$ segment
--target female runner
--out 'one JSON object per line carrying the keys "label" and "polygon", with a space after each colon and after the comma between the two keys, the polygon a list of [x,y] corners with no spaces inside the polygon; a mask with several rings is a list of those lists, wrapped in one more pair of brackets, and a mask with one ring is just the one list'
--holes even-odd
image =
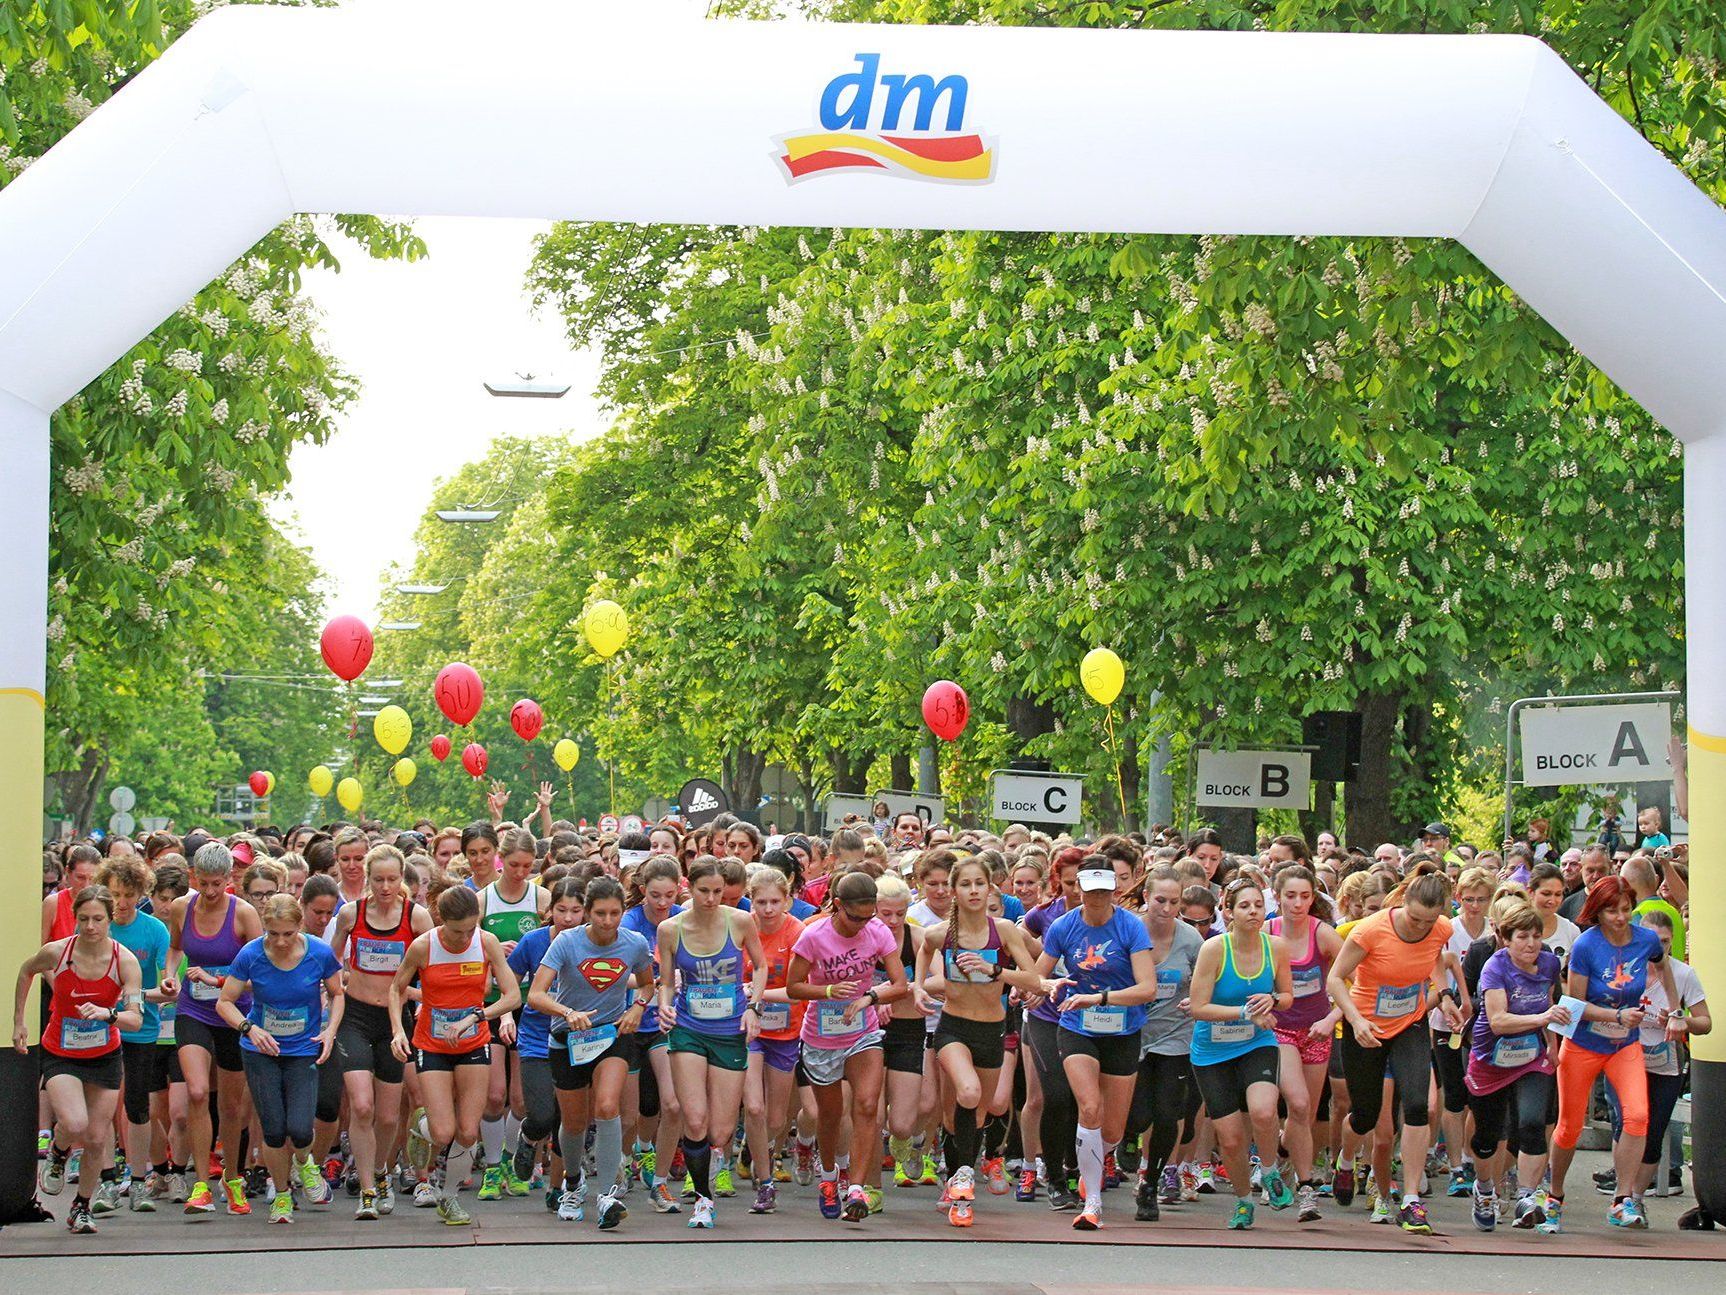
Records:
{"label": "female runner", "polygon": [[[328,1060],[343,1014],[344,997],[340,962],[327,944],[301,933],[302,910],[293,896],[278,894],[265,900],[261,914],[265,935],[248,943],[235,957],[216,1007],[224,1022],[239,1033],[245,1072],[264,1141],[263,1159],[277,1188],[268,1219],[271,1224],[292,1224],[294,1212],[293,1186],[299,1165],[310,1166],[318,1092],[318,1068]],[[250,999],[249,1012],[239,1008],[242,995]],[[326,993],[330,1003],[326,1018],[324,1003]]]}
{"label": "female runner", "polygon": [[1183,881],[1173,868],[1165,865],[1154,868],[1146,878],[1143,918],[1156,967],[1157,990],[1141,1030],[1139,1066],[1127,1128],[1128,1139],[1144,1134],[1140,1180],[1136,1191],[1136,1220],[1158,1221],[1161,1204],[1175,1204],[1180,1198],[1180,1183],[1171,1155],[1186,1135],[1190,1138],[1200,1101],[1191,1074],[1192,1019],[1189,1010],[1191,976],[1204,940],[1180,917]]}
{"label": "female runner", "polygon": [[[444,1224],[461,1225],[472,1221],[455,1196],[471,1168],[480,1119],[486,1104],[493,1021],[500,1039],[514,1038],[513,1012],[520,1000],[520,987],[495,936],[481,930],[478,897],[466,887],[452,886],[437,897],[440,925],[413,940],[389,989],[388,1011],[393,1028],[392,1046],[399,1060],[416,1062],[434,1153],[444,1150],[447,1156],[437,1211]],[[416,976],[420,983],[420,1000],[411,1044],[403,1026],[403,1007]],[[494,982],[501,988],[498,1000],[487,1004],[487,987]]]}
{"label": "female runner", "polygon": [[[520,1181],[531,1181],[542,1143],[558,1130],[559,1106],[552,1065],[549,1058],[551,1017],[536,1005],[531,992],[518,1020],[516,1044],[525,1109],[514,1155],[513,1176]],[[531,982],[556,936],[581,924],[585,916],[584,900],[588,883],[571,876],[552,884],[549,922],[524,936],[507,958],[511,970],[521,982]],[[555,1212],[562,1207],[562,1194],[554,1185],[547,1189],[547,1207]],[[578,1199],[582,1196],[579,1158],[576,1163]],[[551,1185],[560,1182],[561,1170],[547,1177]]]}
{"label": "female runner", "polygon": [[373,1220],[394,1210],[394,1188],[381,1158],[394,1148],[400,1120],[405,1067],[392,1048],[396,1027],[388,1012],[389,989],[412,941],[432,928],[431,915],[408,899],[403,888],[403,858],[393,846],[378,845],[363,857],[366,894],[339,910],[330,942],[348,967],[346,1008],[340,1019],[335,1060],[347,1096],[349,1143],[360,1186],[356,1220]]}
{"label": "female runner", "polygon": [[1156,966],[1143,920],[1115,906],[1115,893],[1132,885],[1131,865],[1094,854],[1083,857],[1078,875],[1082,905],[1056,919],[1047,929],[1036,971],[1047,977],[1059,961],[1066,964],[1057,1039],[1061,1068],[1079,1109],[1075,1145],[1083,1205],[1073,1224],[1076,1230],[1100,1229],[1106,1149],[1121,1142],[1130,1110],[1139,1056],[1139,1032],[1146,1014],[1143,1006],[1156,996]]}
{"label": "female runner", "polygon": [[347,826],[338,830],[332,842],[336,861],[335,874],[343,906],[364,897],[366,882],[365,860],[369,850],[369,841],[365,833],[357,826]]}
{"label": "female runner", "polygon": [[[894,1184],[903,1189],[941,1181],[933,1155],[927,1150],[922,1130],[929,1124],[938,1103],[938,1082],[931,1062],[929,1019],[910,995],[895,1001],[883,1016],[883,1052],[889,1150],[895,1161]],[[898,944],[900,961],[907,979],[913,977],[925,930],[906,921],[911,894],[901,877],[887,874],[876,880],[877,898],[876,915]],[[805,1183],[814,1176],[812,1163],[809,1178],[799,1177]],[[885,972],[878,972],[878,984],[885,979]],[[813,1160],[813,1142],[809,1142],[809,1156]],[[805,1143],[799,1138],[799,1159]]]}
{"label": "female runner", "polygon": [[63,1168],[73,1146],[82,1147],[76,1193],[66,1221],[72,1233],[95,1234],[89,1203],[111,1157],[122,1076],[121,1032],[138,1030],[142,1020],[141,974],[136,958],[110,935],[113,901],[105,887],[90,885],[81,889],[70,904],[75,933],[45,944],[20,967],[15,988],[13,1044],[19,1054],[28,1054],[27,1000],[31,981],[40,974],[52,993],[48,1022],[42,1033],[42,1084],[54,1117],[50,1160]]}
{"label": "female runner", "polygon": [[[724,881],[721,860],[704,855],[689,870],[691,907],[659,926],[658,937],[660,965],[675,972],[675,991],[669,974],[659,985],[660,1027],[668,1033],[671,1076],[683,1114],[682,1151],[696,1192],[689,1227],[713,1228],[712,1139],[728,1140],[736,1125],[747,1067],[747,1042],[755,1037],[769,964],[753,919],[747,913],[723,906]],[[753,970],[745,992],[744,957]]]}
{"label": "female runner", "polygon": [[[671,1078],[669,1057],[656,1001],[646,1008],[638,1032],[638,1052],[625,1093],[625,1107],[638,1115],[636,1168],[655,1212],[678,1213],[681,1208],[658,1169],[662,1165],[670,1176],[682,1130],[682,1113]],[[642,936],[649,943],[656,985],[662,982],[665,974],[659,960],[658,928],[668,920],[682,914],[683,907],[675,903],[682,874],[674,858],[656,855],[640,866],[633,877],[632,903],[623,918],[623,927]]]}
{"label": "female runner", "polygon": [[579,1222],[584,1214],[579,1179],[585,1141],[590,1123],[596,1127],[594,1176],[601,1187],[596,1217],[600,1230],[613,1230],[627,1217],[622,1182],[623,1150],[620,1103],[637,1029],[653,990],[651,952],[642,936],[620,928],[625,908],[622,886],[608,877],[589,882],[585,898],[586,924],[564,930],[553,940],[532,980],[528,1003],[551,1021],[548,1057],[561,1117],[560,1139],[565,1152],[563,1186],[557,1214],[560,1219]]}
{"label": "female runner", "polygon": [[[931,1046],[943,1080],[949,1222],[956,1227],[972,1226],[975,1177],[984,1095],[995,1091],[1004,1060],[1005,1011],[1002,984],[1034,994],[1051,994],[1057,986],[1038,975],[1017,925],[988,915],[992,884],[989,865],[979,858],[959,861],[948,874],[952,897],[949,918],[928,928],[918,954],[911,994],[919,1009],[927,1013],[938,1007],[923,985],[937,956],[942,964],[939,1015]],[[988,1190],[1000,1196],[1007,1190],[1006,1181],[991,1174]]]}
{"label": "female runner", "polygon": [[[1194,1022],[1192,1058],[1195,1080],[1206,1105],[1237,1201],[1228,1227],[1249,1229],[1254,1221],[1247,1133],[1270,1160],[1278,1143],[1277,1121],[1279,1044],[1274,1028],[1276,1011],[1287,1011],[1295,1001],[1287,946],[1264,929],[1264,895],[1257,882],[1244,875],[1224,887],[1222,901],[1229,929],[1205,942],[1192,973],[1191,1009]],[[1267,1204],[1283,1210],[1295,1199],[1273,1163],[1261,1173]]]}
{"label": "female runner", "polygon": [[[238,1034],[215,1011],[223,979],[242,947],[263,933],[257,911],[228,890],[233,860],[228,847],[212,840],[199,848],[192,861],[193,890],[174,903],[168,921],[171,937],[170,966],[183,956],[186,964],[176,1008],[175,1027],[179,1061],[187,1086],[187,1119],[191,1171],[198,1176],[184,1206],[187,1215],[207,1215],[215,1210],[214,1198],[202,1175],[210,1163],[214,1133],[219,1133],[224,1170],[223,1185],[229,1214],[249,1214],[239,1155],[240,1135],[248,1120],[248,1092]],[[212,1131],[209,1098],[214,1077],[220,1130]],[[237,1002],[243,1014],[250,1006],[244,996]]]}
{"label": "female runner", "polygon": [[[1442,1014],[1435,1008],[1427,1017],[1432,1036],[1435,1101],[1429,1103],[1439,1114],[1444,1141],[1450,1158],[1448,1194],[1456,1198],[1470,1194],[1476,1175],[1464,1136],[1469,1105],[1465,1074],[1469,1051],[1444,1025]],[[1491,933],[1486,915],[1497,885],[1495,873],[1483,867],[1471,867],[1462,872],[1455,886],[1457,909],[1447,950],[1460,963],[1473,943]],[[1441,1157],[1433,1166],[1435,1173],[1444,1171]],[[1451,987],[1461,985],[1460,975]]]}
{"label": "female runner", "polygon": [[[549,893],[531,880],[536,864],[536,838],[526,829],[509,829],[499,839],[497,851],[499,864],[495,880],[478,890],[481,907],[481,929],[497,939],[506,957],[525,935],[543,923],[550,903]],[[486,1166],[477,1200],[498,1200],[505,1194],[523,1197],[530,1189],[529,1182],[516,1177],[511,1145],[524,1103],[513,1038],[492,1051],[487,1104],[481,1130]],[[494,987],[490,1000],[495,1002],[498,988]]]}
{"label": "female runner", "polygon": [[1288,1009],[1277,1011],[1274,1026],[1280,1056],[1279,1085],[1287,1112],[1283,1140],[1298,1183],[1299,1222],[1317,1221],[1321,1216],[1317,1203],[1319,1186],[1314,1164],[1314,1118],[1326,1086],[1334,1032],[1341,1015],[1332,1005],[1324,988],[1328,971],[1343,945],[1335,930],[1312,914],[1317,895],[1317,879],[1308,867],[1299,864],[1283,868],[1276,880],[1279,914],[1267,923],[1268,932],[1280,938],[1288,954],[1293,1000]]}
{"label": "female runner", "polygon": [[791,1003],[785,991],[792,949],[804,925],[787,911],[791,890],[789,878],[771,867],[759,873],[749,887],[750,910],[769,962],[758,1033],[750,1042],[745,1085],[745,1126],[757,1193],[749,1212],[756,1214],[773,1213],[777,1200],[775,1144],[782,1148],[790,1127],[796,1095],[795,1074],[800,1056],[798,1041],[805,1005]]}

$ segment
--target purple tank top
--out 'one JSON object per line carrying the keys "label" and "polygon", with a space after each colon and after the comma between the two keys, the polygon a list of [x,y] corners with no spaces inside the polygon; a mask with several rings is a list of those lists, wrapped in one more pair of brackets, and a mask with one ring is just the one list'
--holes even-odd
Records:
{"label": "purple tank top", "polygon": [[[195,913],[196,904],[189,905],[181,932],[181,949],[189,966],[200,967],[217,976],[224,976],[243,945],[236,931],[238,896],[229,895],[228,909],[219,932],[213,937],[203,937],[196,928]],[[216,1011],[216,1002],[220,995],[220,986],[183,980],[177,1003],[178,1012],[213,1027],[229,1028]],[[250,1013],[251,995],[243,994],[236,1003],[242,1013]]]}
{"label": "purple tank top", "polygon": [[[1298,958],[1290,951],[1290,967],[1294,997],[1290,1009],[1274,1013],[1276,1028],[1286,1031],[1304,1031],[1329,1013],[1332,1007],[1325,986],[1328,969],[1322,959],[1317,938],[1318,920],[1312,917],[1309,921],[1306,951]],[[1282,918],[1272,918],[1268,926],[1271,934],[1282,935]]]}

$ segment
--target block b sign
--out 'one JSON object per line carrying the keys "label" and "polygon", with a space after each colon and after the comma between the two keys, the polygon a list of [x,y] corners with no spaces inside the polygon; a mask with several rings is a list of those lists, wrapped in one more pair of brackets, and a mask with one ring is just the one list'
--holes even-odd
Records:
{"label": "block b sign", "polygon": [[1197,754],[1196,803],[1201,806],[1219,808],[1310,808],[1311,756],[1308,752],[1274,751],[1247,751],[1225,752],[1202,750]]}
{"label": "block b sign", "polygon": [[1524,784],[1539,786],[1580,785],[1671,781],[1672,773],[1668,751],[1671,732],[1671,715],[1668,703],[1631,704],[1528,708],[1519,715]]}

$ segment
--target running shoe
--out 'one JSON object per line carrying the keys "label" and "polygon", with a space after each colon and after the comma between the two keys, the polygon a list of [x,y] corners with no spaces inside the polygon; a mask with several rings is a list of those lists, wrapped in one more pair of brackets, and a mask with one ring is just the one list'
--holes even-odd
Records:
{"label": "running shoe", "polygon": [[1072,1224],[1073,1230],[1084,1231],[1096,1231],[1102,1229],[1101,1214],[1101,1205],[1099,1200],[1089,1200],[1075,1217]]}
{"label": "running shoe", "polygon": [[51,1146],[41,1177],[41,1190],[46,1195],[59,1195],[63,1189],[68,1175],[68,1156],[61,1153],[58,1148]]}
{"label": "running shoe", "polygon": [[1160,1177],[1157,1193],[1159,1204],[1177,1204],[1181,1198],[1181,1187],[1179,1171],[1175,1165],[1165,1165]]}
{"label": "running shoe", "polygon": [[1614,1203],[1608,1214],[1608,1223],[1615,1227],[1639,1230],[1646,1230],[1648,1225],[1642,1204],[1633,1197],[1625,1197]]}
{"label": "running shoe", "polygon": [[1147,1177],[1139,1182],[1136,1189],[1135,1212],[1135,1220],[1142,1222],[1155,1222],[1160,1220],[1160,1209],[1155,1186]]}
{"label": "running shoe", "polygon": [[777,1189],[773,1181],[764,1181],[757,1184],[755,1200],[749,1208],[749,1213],[758,1215],[774,1213],[776,1206]]}
{"label": "running shoe", "polygon": [[523,1136],[514,1152],[506,1160],[506,1165],[513,1179],[528,1184],[530,1191],[537,1158],[537,1148]]}
{"label": "running shoe", "polygon": [[818,1189],[819,1206],[823,1219],[836,1220],[840,1218],[841,1210],[837,1182],[823,1178]]}
{"label": "running shoe", "polygon": [[1333,1178],[1333,1195],[1338,1205],[1345,1208],[1351,1205],[1355,1194],[1355,1167],[1353,1162],[1344,1162],[1338,1165]]}
{"label": "running shoe", "polygon": [[440,1195],[436,1204],[437,1213],[440,1221],[447,1225],[454,1226],[466,1225],[472,1222],[471,1216],[453,1195]]}
{"label": "running shoe", "polygon": [[672,1196],[668,1186],[664,1181],[657,1181],[649,1192],[649,1201],[654,1211],[663,1214],[669,1213],[673,1214],[682,1212],[679,1204]]}
{"label": "running shoe", "polygon": [[321,1167],[321,1173],[325,1180],[332,1190],[338,1185],[342,1183],[344,1178],[344,1163],[340,1155],[331,1155],[325,1159]]}
{"label": "running shoe", "polygon": [[714,1175],[713,1189],[716,1197],[729,1198],[736,1196],[734,1177],[730,1164],[726,1163]]}
{"label": "running shoe", "polygon": [[1189,1203],[1195,1201],[1199,1193],[1199,1181],[1196,1171],[1190,1163],[1183,1162],[1179,1167],[1177,1172],[1178,1176],[1180,1201]]}
{"label": "running shoe", "polygon": [[70,1154],[67,1161],[66,1176],[69,1180],[76,1182],[80,1176],[82,1149],[74,1149]]}
{"label": "running shoe", "polygon": [[420,1181],[414,1186],[412,1203],[415,1208],[426,1208],[435,1207],[438,1201],[438,1194],[429,1181]]}
{"label": "running shoe", "polygon": [[90,1201],[90,1207],[92,1215],[111,1213],[118,1209],[119,1191],[119,1184],[112,1180],[105,1180],[100,1182]]}
{"label": "running shoe", "polygon": [[[788,1163],[788,1154],[782,1149],[778,1149],[773,1156],[771,1164],[771,1176],[774,1183],[789,1183],[793,1180],[791,1170]],[[900,1171],[896,1168],[896,1174]]]}
{"label": "running shoe", "polygon": [[635,1173],[645,1188],[651,1190],[657,1171],[657,1156],[655,1147],[651,1145],[644,1148],[638,1147],[633,1151],[632,1162]]}
{"label": "running shoe", "polygon": [[67,1217],[68,1230],[75,1234],[94,1234],[98,1231],[94,1224],[90,1207],[80,1199],[75,1199]]}
{"label": "running shoe", "polygon": [[1368,1222],[1374,1224],[1388,1224],[1392,1221],[1393,1213],[1390,1201],[1382,1195],[1375,1193],[1373,1197],[1371,1209]]}
{"label": "running shoe", "polygon": [[1683,1167],[1677,1163],[1669,1166],[1668,1189],[1668,1195],[1680,1196],[1684,1194]]}
{"label": "running shoe", "polygon": [[669,1173],[665,1176],[673,1182],[686,1177],[687,1169],[683,1152],[680,1145],[674,1153],[670,1166]]}
{"label": "running shoe", "polygon": [[394,1184],[391,1176],[387,1174],[379,1176],[376,1194],[378,1213],[382,1216],[392,1215],[396,1205],[396,1194]]}
{"label": "running shoe", "polygon": [[1549,1207],[1549,1199],[1544,1188],[1520,1195],[1515,1204],[1513,1227],[1520,1229],[1535,1229],[1544,1221]]}
{"label": "running shoe", "polygon": [[168,1176],[158,1172],[152,1171],[145,1180],[144,1187],[145,1194],[155,1201],[160,1201],[168,1198],[170,1191],[170,1184]]}
{"label": "running shoe", "polygon": [[249,1215],[252,1211],[247,1196],[246,1185],[243,1179],[232,1178],[224,1181],[223,1186],[227,1213],[234,1215]]}
{"label": "running shoe", "polygon": [[155,1198],[147,1183],[135,1181],[131,1190],[128,1194],[128,1207],[131,1212],[138,1212],[142,1213],[155,1212],[157,1208]]}
{"label": "running shoe", "polygon": [[692,1207],[690,1219],[687,1224],[688,1228],[711,1229],[715,1226],[715,1211],[714,1202],[709,1198],[697,1196]]}
{"label": "running shoe", "polygon": [[291,1190],[278,1193],[272,1201],[268,1220],[268,1224],[292,1224],[294,1220],[293,1194]]}
{"label": "running shoe", "polygon": [[1468,1196],[1473,1186],[1476,1175],[1472,1163],[1465,1162],[1450,1171],[1447,1193],[1448,1197],[1457,1198]]}
{"label": "running shoe", "polygon": [[1081,1203],[1077,1197],[1063,1184],[1051,1182],[1048,1189],[1048,1197],[1050,1209],[1055,1212],[1065,1212],[1078,1209]]}
{"label": "running shoe", "polygon": [[323,1205],[329,1202],[331,1195],[329,1186],[320,1173],[317,1166],[309,1156],[304,1160],[296,1163],[294,1167],[304,1201],[309,1205]]}
{"label": "running shoe", "polygon": [[1434,1144],[1427,1152],[1425,1171],[1429,1177],[1436,1178],[1452,1173],[1453,1169],[1446,1150],[1442,1144]]}
{"label": "running shoe", "polygon": [[794,1175],[796,1183],[800,1185],[810,1185],[815,1179],[815,1145],[798,1137],[794,1143]]}
{"label": "running shoe", "polygon": [[613,1230],[627,1218],[628,1211],[623,1202],[621,1193],[615,1189],[599,1197],[597,1215],[598,1226],[600,1230]]}
{"label": "running shoe", "polygon": [[1227,1224],[1228,1229],[1239,1230],[1250,1229],[1254,1225],[1255,1207],[1249,1197],[1237,1198],[1233,1212]]}
{"label": "running shoe", "polygon": [[1035,1201],[1037,1194],[1037,1177],[1035,1169],[1027,1167],[1021,1171],[1018,1177],[1014,1192],[1015,1200],[1021,1202],[1028,1202]]}
{"label": "running shoe", "polygon": [[1616,1194],[1617,1175],[1614,1168],[1608,1168],[1593,1172],[1592,1177],[1595,1188],[1599,1193],[1611,1196]]}
{"label": "running shoe", "polygon": [[1123,1179],[1118,1167],[1114,1151],[1105,1152],[1102,1184],[1105,1191],[1119,1186]]}
{"label": "running shoe", "polygon": [[[1478,1181],[1471,1189],[1471,1216],[1475,1227],[1482,1232],[1490,1232],[1495,1230],[1498,1219],[1496,1194],[1482,1194],[1481,1185]],[[1517,1201],[1517,1214],[1515,1227],[1532,1227],[1532,1222],[1524,1223],[1524,1201]]]}
{"label": "running shoe", "polygon": [[1538,1234],[1550,1235],[1562,1233],[1562,1199],[1549,1196],[1544,1207],[1544,1220],[1534,1226]]}
{"label": "running shoe", "polygon": [[965,1199],[951,1201],[948,1210],[948,1217],[950,1225],[954,1227],[967,1228],[973,1226],[974,1216],[974,1209],[972,1201]]}
{"label": "running shoe", "polygon": [[948,1181],[947,1192],[951,1200],[974,1200],[975,1172],[969,1165],[961,1165]]}
{"label": "running shoe", "polygon": [[531,1172],[526,1175],[518,1175],[515,1171],[513,1155],[505,1154],[499,1167],[503,1192],[509,1197],[522,1197],[531,1193]]}
{"label": "running shoe", "polygon": [[1197,1172],[1196,1189],[1199,1194],[1215,1194],[1217,1189],[1217,1180],[1214,1167],[1208,1163],[1200,1164]]}
{"label": "running shoe", "polygon": [[1397,1222],[1404,1232],[1423,1235],[1431,1235],[1434,1230],[1428,1218],[1424,1202],[1417,1197],[1405,1202],[1397,1213]]}
{"label": "running shoe", "polygon": [[917,1185],[928,1186],[938,1185],[941,1181],[941,1176],[938,1165],[933,1155],[925,1152],[922,1157],[922,1171],[920,1176],[917,1180]]}
{"label": "running shoe", "polygon": [[862,1187],[868,1204],[868,1211],[871,1216],[884,1212],[884,1195],[881,1189],[864,1183]]}
{"label": "running shoe", "polygon": [[1298,1208],[1297,1221],[1302,1223],[1318,1221],[1323,1217],[1318,1202],[1318,1192],[1316,1184],[1310,1182],[1300,1184],[1297,1194]]}
{"label": "running shoe", "polygon": [[241,1177],[244,1184],[249,1198],[258,1198],[266,1195],[268,1180],[268,1170],[261,1164],[254,1164]]}
{"label": "running shoe", "polygon": [[861,1185],[852,1185],[846,1194],[843,1211],[843,1217],[847,1222],[862,1222],[869,1214],[868,1198]]}
{"label": "running shoe", "polygon": [[1250,1181],[1249,1188],[1251,1192],[1260,1192],[1262,1188],[1262,1182],[1264,1170],[1258,1155],[1251,1155],[1250,1160]]}
{"label": "running shoe", "polygon": [[697,1194],[695,1188],[692,1175],[686,1172],[683,1177],[683,1184],[681,1190],[681,1197],[686,1200],[693,1200]]}
{"label": "running shoe", "polygon": [[206,1182],[197,1181],[185,1199],[184,1212],[188,1215],[205,1215],[213,1213],[215,1209],[214,1195]]}
{"label": "running shoe", "polygon": [[501,1167],[497,1165],[487,1165],[483,1172],[482,1183],[476,1198],[481,1201],[498,1201],[504,1193],[504,1175]]}
{"label": "running shoe", "polygon": [[918,1185],[918,1179],[907,1172],[906,1163],[902,1161],[896,1161],[893,1173],[893,1184],[899,1188],[910,1188]]}
{"label": "running shoe", "polygon": [[362,1189],[354,1217],[356,1221],[377,1221],[379,1217],[379,1211],[378,1192],[373,1189]]}
{"label": "running shoe", "polygon": [[997,1156],[985,1159],[982,1168],[984,1177],[989,1193],[995,1195],[1004,1195],[1009,1189],[1003,1159]]}
{"label": "running shoe", "polygon": [[949,1187],[944,1182],[936,1204],[937,1211],[946,1212],[950,1206],[953,1198],[950,1194]]}
{"label": "running shoe", "polygon": [[560,1193],[556,1215],[560,1220],[572,1222],[582,1221],[585,1216],[584,1198],[575,1190],[567,1188]]}
{"label": "running shoe", "polygon": [[1273,1168],[1263,1171],[1261,1182],[1264,1190],[1266,1202],[1272,1209],[1280,1211],[1295,1203],[1295,1196],[1284,1180],[1279,1170]]}
{"label": "running shoe", "polygon": [[37,1159],[46,1159],[52,1144],[52,1134],[50,1130],[39,1130],[37,1142]]}

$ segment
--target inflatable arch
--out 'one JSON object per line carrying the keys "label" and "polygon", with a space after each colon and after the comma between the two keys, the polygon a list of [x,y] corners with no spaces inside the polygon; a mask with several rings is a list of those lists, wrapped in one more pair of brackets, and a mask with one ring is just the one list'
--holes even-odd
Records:
{"label": "inflatable arch", "polygon": [[[1688,661],[1695,961],[1706,984],[1726,988],[1726,571],[1726,216],[1537,41],[1512,38],[697,23],[625,6],[622,18],[537,0],[458,8],[438,0],[401,10],[241,7],[214,12],[0,194],[0,442],[10,486],[0,528],[0,824],[12,848],[0,865],[0,963],[12,968],[36,942],[34,838],[42,809],[49,415],[286,216],[299,212],[493,215],[665,222],[1143,232],[1442,236],[1458,239],[1686,444]],[[1698,1043],[1695,1083],[1699,1194],[1715,1215],[1726,1218],[1726,1031]],[[16,1215],[32,1190],[27,1119],[0,1131],[0,1222]],[[9,1050],[10,1086],[28,1084]]]}

